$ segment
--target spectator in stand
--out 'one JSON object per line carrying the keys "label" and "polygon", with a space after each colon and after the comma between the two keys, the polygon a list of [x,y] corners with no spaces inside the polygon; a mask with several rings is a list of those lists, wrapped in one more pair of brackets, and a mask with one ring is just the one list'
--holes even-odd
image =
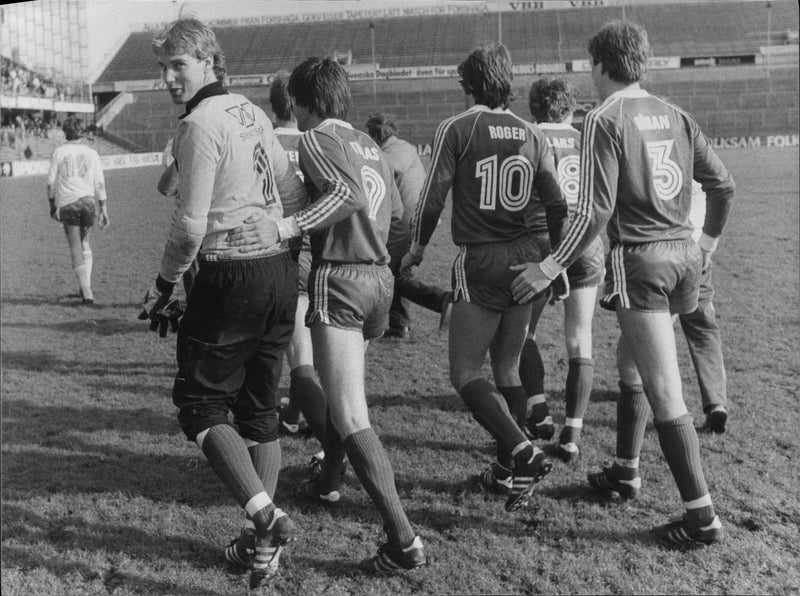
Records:
{"label": "spectator in stand", "polygon": [[452,301],[452,292],[444,290],[434,285],[426,283],[415,278],[412,270],[407,270],[404,274],[399,273],[400,261],[411,245],[410,223],[424,185],[426,172],[414,146],[399,137],[396,125],[390,116],[381,113],[371,114],[366,123],[367,132],[380,147],[393,171],[395,181],[398,187],[403,205],[403,217],[398,225],[391,228],[387,246],[390,256],[390,268],[395,276],[393,298],[389,314],[389,327],[382,337],[402,339],[408,337],[410,330],[410,316],[407,300],[440,314],[440,330],[445,326]]}
{"label": "spectator in stand", "polygon": [[81,121],[74,117],[65,119],[63,127],[67,142],[56,149],[52,156],[47,181],[47,188],[51,217],[62,224],[68,241],[73,269],[78,281],[83,304],[94,305],[94,296],[91,286],[93,255],[89,241],[89,233],[97,219],[97,204],[100,210],[99,219],[100,227],[104,228],[109,222],[107,210],[105,181],[99,154],[81,142],[83,131]]}

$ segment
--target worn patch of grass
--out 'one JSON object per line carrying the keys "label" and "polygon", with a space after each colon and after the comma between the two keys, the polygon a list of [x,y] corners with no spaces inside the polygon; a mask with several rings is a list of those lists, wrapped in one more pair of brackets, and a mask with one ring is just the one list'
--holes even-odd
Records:
{"label": "worn patch of grass", "polygon": [[[388,450],[403,503],[427,546],[430,564],[419,571],[379,579],[361,574],[354,565],[383,540],[379,518],[351,472],[346,480],[340,504],[322,508],[299,495],[302,467],[318,446],[312,439],[283,439],[284,467],[276,497],[301,528],[299,540],[287,549],[271,591],[282,594],[697,593],[800,593],[798,437],[798,269],[798,150],[765,149],[720,152],[738,182],[737,203],[716,259],[716,305],[723,329],[731,406],[728,434],[700,437],[708,483],[729,535],[725,544],[691,551],[672,552],[654,542],[648,530],[681,508],[679,498],[654,434],[650,429],[642,456],[644,489],[633,503],[611,502],[588,489],[585,474],[613,455],[617,383],[614,362],[617,327],[613,315],[598,308],[595,325],[595,385],[584,431],[583,458],[574,466],[558,465],[542,483],[530,508],[515,514],[504,513],[501,499],[479,491],[473,478],[493,456],[488,437],[472,419],[448,382],[446,336],[436,333],[437,315],[416,308],[410,342],[375,341],[368,352],[368,389],[372,421]],[[0,216],[2,254],[2,591],[8,595],[97,594],[221,595],[246,593],[244,576],[227,572],[220,551],[237,531],[242,516],[195,446],[185,441],[175,420],[170,391],[174,370],[174,336],[161,341],[136,319],[138,301],[157,270],[172,206],[154,192],[158,168],[107,172],[111,228],[93,233],[97,309],[79,307],[62,231],[48,219],[43,178],[4,180]],[[548,310],[538,333],[547,372],[546,386],[556,422],[562,422],[566,361],[561,334],[562,308]],[[446,216],[417,275],[448,285],[453,249]],[[686,399],[697,421],[703,420],[696,383],[684,343],[678,339]]]}

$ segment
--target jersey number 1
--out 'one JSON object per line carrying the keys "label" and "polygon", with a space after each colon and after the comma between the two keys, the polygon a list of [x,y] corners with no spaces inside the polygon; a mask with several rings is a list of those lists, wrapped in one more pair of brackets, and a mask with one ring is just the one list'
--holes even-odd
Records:
{"label": "jersey number 1", "polygon": [[254,147],[253,158],[253,166],[254,170],[261,179],[262,191],[263,197],[267,206],[276,202],[275,194],[273,190],[274,181],[272,172],[266,152],[260,142]]}

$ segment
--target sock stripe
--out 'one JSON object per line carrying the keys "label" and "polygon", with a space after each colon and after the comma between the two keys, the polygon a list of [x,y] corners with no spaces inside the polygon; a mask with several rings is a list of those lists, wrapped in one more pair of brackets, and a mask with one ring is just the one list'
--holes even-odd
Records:
{"label": "sock stripe", "polygon": [[267,507],[272,504],[272,500],[266,492],[261,492],[252,497],[245,505],[245,510],[249,516],[253,517],[259,511],[265,507]]}

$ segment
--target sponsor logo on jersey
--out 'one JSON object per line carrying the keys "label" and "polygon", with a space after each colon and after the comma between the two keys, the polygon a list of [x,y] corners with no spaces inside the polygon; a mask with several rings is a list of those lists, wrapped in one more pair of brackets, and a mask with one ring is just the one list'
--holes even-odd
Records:
{"label": "sponsor logo on jersey", "polygon": [[658,115],[643,115],[641,113],[634,117],[634,121],[639,130],[663,130],[671,128],[669,118],[666,114]]}
{"label": "sponsor logo on jersey", "polygon": [[489,134],[491,139],[515,139],[525,141],[526,139],[526,128],[509,126],[488,126]]}
{"label": "sponsor logo on jersey", "polygon": [[237,120],[241,126],[248,127],[253,127],[256,121],[254,108],[253,104],[247,102],[237,106],[233,106],[227,109],[226,112]]}

